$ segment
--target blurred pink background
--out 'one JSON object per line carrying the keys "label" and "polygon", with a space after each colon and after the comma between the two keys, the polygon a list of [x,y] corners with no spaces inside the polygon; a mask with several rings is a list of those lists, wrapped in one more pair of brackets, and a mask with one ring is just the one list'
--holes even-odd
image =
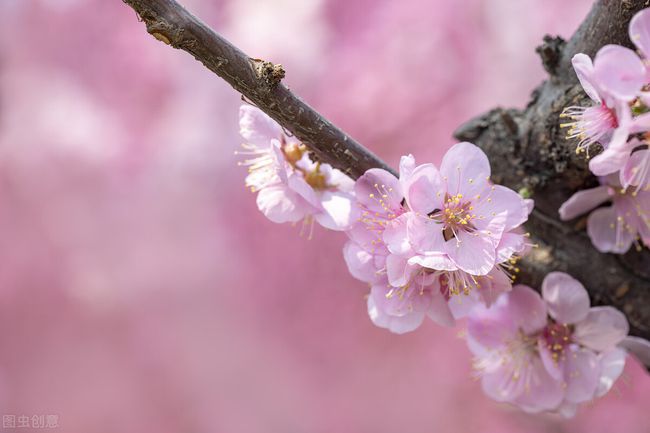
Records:
{"label": "blurred pink background", "polygon": [[[442,329],[429,322],[416,332],[400,337],[374,327],[365,313],[365,286],[348,276],[340,253],[345,236],[317,230],[311,242],[299,236],[299,227],[273,225],[256,210],[253,196],[243,186],[245,170],[237,166],[239,95],[189,56],[154,40],[120,0],[0,0],[0,413],[17,415],[58,414],[58,432],[279,432],[481,432],[485,433],[590,432],[650,433],[650,378],[632,361],[615,390],[568,422],[552,416],[529,416],[486,399],[472,376],[470,356],[457,330]],[[452,142],[451,133],[461,122],[496,105],[522,105],[544,74],[534,50],[546,32],[568,37],[587,12],[590,0],[205,0],[183,0],[187,7],[251,55],[283,64],[288,71],[286,83],[328,117],[394,166],[401,154],[411,152],[421,161],[436,161]]]}

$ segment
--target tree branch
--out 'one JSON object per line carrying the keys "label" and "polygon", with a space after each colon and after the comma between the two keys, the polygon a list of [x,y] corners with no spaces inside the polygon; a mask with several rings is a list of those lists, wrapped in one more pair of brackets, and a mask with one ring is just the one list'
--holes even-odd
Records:
{"label": "tree branch", "polygon": [[122,0],[133,8],[146,25],[148,32],[157,39],[167,44],[185,51],[191,54],[208,68],[229,83],[232,87],[265,112],[309,147],[320,160],[340,169],[355,178],[360,177],[368,168],[379,167],[392,171],[386,164],[344,132],[335,126],[290,91],[281,81],[284,76],[284,71],[280,65],[249,57],[194,16],[174,0]]}
{"label": "tree branch", "polygon": [[[537,207],[526,226],[540,245],[524,261],[522,282],[539,288],[544,275],[553,270],[566,271],[581,281],[589,290],[593,302],[597,304],[611,304],[625,312],[631,324],[631,334],[650,339],[650,255],[648,251],[628,253],[624,256],[601,254],[594,249],[584,231],[584,221],[565,223],[557,219],[557,208],[576,190],[595,185],[597,180],[590,174],[583,158],[575,155],[575,143],[567,143],[559,126],[559,115],[565,106],[587,102],[584,93],[578,85],[570,60],[574,53],[583,52],[591,56],[603,45],[613,43],[630,46],[626,28],[633,14],[647,6],[650,0],[598,0],[583,23],[567,43],[560,38],[547,37],[538,49],[550,78],[535,90],[527,107],[523,110],[498,108],[463,125],[455,134],[457,138],[474,142],[485,150],[491,161],[494,181],[516,189],[525,187],[534,192]],[[327,120],[292,93],[281,81],[284,76],[281,66],[249,57],[193,16],[174,0],[122,0],[134,9],[147,26],[147,31],[159,40],[188,52],[300,139],[322,160],[357,178],[369,168],[378,167],[392,171],[385,163]]]}

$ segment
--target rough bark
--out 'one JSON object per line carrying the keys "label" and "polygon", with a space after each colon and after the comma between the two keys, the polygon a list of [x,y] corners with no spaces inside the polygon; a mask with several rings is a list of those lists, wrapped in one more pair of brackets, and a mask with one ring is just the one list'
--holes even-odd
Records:
{"label": "rough bark", "polygon": [[584,154],[575,154],[576,142],[565,139],[566,129],[560,128],[560,114],[565,107],[573,105],[586,105],[590,103],[578,82],[570,62],[574,54],[582,52],[593,57],[599,48],[607,44],[631,45],[628,34],[628,24],[633,15],[650,4],[649,0],[598,0],[585,20],[569,41],[547,36],[538,51],[549,78],[533,91],[530,101],[524,109],[511,109],[497,108],[462,125],[455,133],[456,139],[474,142],[486,152],[492,164],[493,180],[516,190],[527,189],[535,200],[536,207],[526,227],[539,247],[523,260],[521,281],[538,288],[545,274],[554,270],[567,272],[579,280],[588,288],[593,303],[613,305],[625,312],[631,325],[631,334],[650,339],[650,253],[646,248],[638,252],[634,247],[625,255],[603,254],[595,250],[585,232],[585,217],[569,222],[559,221],[558,209],[562,203],[578,190],[596,186],[599,181],[590,173]]}
{"label": "rough bark", "polygon": [[[565,106],[586,103],[586,99],[571,68],[571,56],[580,51],[592,56],[603,45],[613,43],[630,46],[626,28],[633,14],[647,6],[650,0],[597,0],[584,22],[568,42],[547,36],[538,50],[550,78],[535,90],[526,109],[494,109],[462,126],[455,134],[457,138],[474,142],[488,154],[493,168],[493,180],[517,190],[525,188],[532,193],[537,205],[527,226],[538,246],[522,263],[520,281],[538,288],[547,272],[557,270],[569,272],[588,288],[593,303],[613,305],[625,312],[630,322],[632,335],[650,338],[650,255],[647,250],[640,252],[633,251],[623,256],[597,253],[584,231],[584,219],[567,223],[559,221],[556,209],[576,190],[596,185],[597,181],[589,172],[584,158],[575,154],[575,143],[567,142],[559,125],[559,115]],[[262,60],[250,58],[189,13],[174,0],[122,0],[135,10],[146,25],[147,31],[160,41],[188,52],[309,146],[321,161],[327,162],[356,178],[369,168],[378,167],[389,169],[386,164],[303,102],[281,83],[284,73],[283,67]]]}

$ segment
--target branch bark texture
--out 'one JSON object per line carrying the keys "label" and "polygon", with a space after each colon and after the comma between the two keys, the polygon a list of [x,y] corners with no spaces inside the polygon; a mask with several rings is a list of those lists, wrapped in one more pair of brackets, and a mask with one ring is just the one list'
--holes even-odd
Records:
{"label": "branch bark texture", "polygon": [[284,76],[284,71],[280,65],[275,65],[270,62],[249,57],[190,13],[182,6],[174,0],[122,0],[133,8],[146,26],[148,32],[157,39],[167,44],[188,52],[209,69],[229,83],[232,87],[265,112],[309,147],[321,161],[331,164],[355,178],[359,177],[369,168],[378,167],[391,170],[384,162],[322,116],[311,107],[291,92],[281,81]]}
{"label": "branch bark texture", "polygon": [[[575,154],[575,143],[567,142],[559,125],[559,115],[565,106],[587,104],[587,97],[579,86],[571,65],[571,57],[580,51],[593,56],[601,46],[611,43],[630,46],[627,30],[629,21],[636,12],[650,5],[650,0],[597,0],[588,16],[570,40],[566,42],[560,38],[546,37],[538,50],[550,78],[533,91],[529,105],[523,109],[496,108],[460,127],[455,134],[458,139],[472,141],[485,151],[491,161],[494,181],[517,190],[524,187],[532,192],[537,205],[527,226],[538,246],[524,261],[520,281],[539,288],[546,273],[553,271],[565,271],[577,278],[588,288],[593,303],[614,305],[626,313],[631,325],[631,334],[650,339],[650,253],[633,251],[623,256],[602,254],[594,249],[584,231],[584,219],[567,223],[559,221],[557,211],[560,205],[577,190],[597,185],[597,180],[590,174],[584,157]],[[280,65],[249,57],[192,15],[174,0],[122,0],[134,9],[146,25],[147,31],[160,41],[188,52],[306,144],[321,161],[329,163],[356,178],[370,168],[378,167],[393,171],[381,160],[327,120],[295,95],[281,82],[284,72]]]}

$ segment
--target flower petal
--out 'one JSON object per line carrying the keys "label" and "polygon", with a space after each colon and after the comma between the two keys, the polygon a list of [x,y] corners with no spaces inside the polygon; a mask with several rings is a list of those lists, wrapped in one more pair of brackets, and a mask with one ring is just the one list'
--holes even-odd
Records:
{"label": "flower petal", "polygon": [[598,52],[594,60],[594,78],[598,83],[598,88],[614,98],[623,101],[631,101],[636,97],[644,84],[646,72],[645,66],[637,54],[631,49],[617,45],[609,45],[602,47]]}
{"label": "flower petal", "polygon": [[599,351],[604,351],[612,349],[626,337],[629,331],[629,326],[625,315],[615,308],[608,306],[591,308],[585,319],[575,325],[575,329],[573,335],[574,341],[594,350]]}
{"label": "flower petal", "polygon": [[593,81],[593,73],[594,67],[591,58],[585,54],[579,53],[572,57],[572,64],[579,80],[584,90],[593,101],[600,103],[601,99],[594,82]]}
{"label": "flower petal", "polygon": [[322,226],[331,230],[342,231],[349,229],[354,222],[357,221],[359,214],[358,209],[354,204],[354,199],[350,194],[339,191],[326,191],[321,194],[320,200],[323,211],[314,215],[317,222]]}
{"label": "flower petal", "polygon": [[372,295],[368,297],[367,304],[368,313],[371,320],[377,327],[385,328],[394,333],[401,334],[415,330],[420,326],[424,319],[426,313],[420,312],[415,312],[399,317],[388,315],[377,306]]}
{"label": "flower petal", "polygon": [[260,211],[270,220],[275,223],[296,222],[304,218],[310,211],[314,210],[303,198],[285,185],[280,184],[267,187],[259,191],[256,200],[257,205]]}
{"label": "flower petal", "polygon": [[625,349],[647,367],[650,367],[650,342],[642,338],[633,336],[628,336],[623,339],[619,346]]}
{"label": "flower petal", "polygon": [[624,350],[617,348],[606,352],[600,355],[601,373],[599,383],[595,393],[595,397],[600,397],[607,393],[613,386],[624,370],[627,354]]}
{"label": "flower petal", "polygon": [[401,202],[403,198],[401,187],[397,178],[387,171],[382,169],[369,169],[355,182],[355,194],[357,201],[370,210],[384,214],[390,211],[401,208]]}
{"label": "flower petal", "polygon": [[276,122],[258,108],[250,105],[241,105],[239,112],[240,135],[249,143],[259,147],[265,147],[270,145],[272,139],[278,139],[283,135],[282,130],[278,123]]}
{"label": "flower petal", "polygon": [[389,251],[394,254],[399,254],[403,255],[409,253],[411,250],[411,245],[407,233],[407,225],[410,214],[404,214],[388,222],[383,232],[383,239]]}
{"label": "flower petal", "polygon": [[451,327],[455,326],[455,319],[446,300],[439,291],[436,295],[436,293],[432,294],[430,306],[427,312],[427,316],[436,323],[442,326]]}
{"label": "flower petal", "polygon": [[508,188],[498,185],[493,185],[486,189],[481,193],[482,197],[478,200],[472,201],[473,211],[477,216],[478,220],[484,222],[480,224],[476,223],[477,227],[482,228],[484,224],[498,214],[505,213],[504,226],[504,231],[510,230],[520,225],[528,219],[529,212],[527,204],[519,194]]}
{"label": "flower petal", "polygon": [[587,291],[581,283],[567,274],[562,272],[550,272],[544,279],[542,285],[542,294],[548,308],[548,312],[557,322],[565,324],[573,324],[585,319],[589,311],[590,303],[589,297]]}
{"label": "flower petal", "polygon": [[580,191],[577,192],[561,205],[559,212],[560,218],[565,221],[570,220],[595,208],[609,199],[610,199],[609,190],[608,186],[603,185],[598,187],[593,188]]}
{"label": "flower petal", "polygon": [[587,223],[587,232],[594,246],[601,252],[624,253],[629,249],[634,240],[634,235],[621,224],[617,219],[617,214],[613,206],[595,210],[589,216]]}
{"label": "flower petal", "polygon": [[650,9],[646,8],[636,13],[630,22],[629,27],[629,35],[631,40],[639,50],[643,54],[645,58],[650,58]]}
{"label": "flower petal", "polygon": [[533,334],[543,329],[547,322],[547,311],[545,303],[537,292],[528,286],[522,285],[515,285],[512,290],[506,294],[508,300],[509,310],[515,323],[527,334]]}
{"label": "flower petal", "polygon": [[589,350],[581,349],[575,346],[569,346],[566,355],[564,362],[564,377],[566,382],[565,397],[566,400],[573,403],[581,403],[593,399],[600,382],[600,363],[598,357],[593,351]]}
{"label": "flower petal", "polygon": [[441,208],[444,195],[443,181],[436,167],[432,164],[425,164],[415,168],[410,176],[406,179],[400,178],[405,198],[409,208],[413,211],[424,215],[428,214],[437,208]]}
{"label": "flower petal", "polygon": [[558,408],[563,399],[563,391],[561,382],[553,379],[547,371],[539,357],[533,356],[530,361],[528,366],[521,375],[520,380],[525,383],[525,392],[521,393],[515,400],[514,403],[521,407],[524,411],[531,413],[554,410]]}
{"label": "flower petal", "polygon": [[378,270],[375,266],[374,255],[367,251],[354,242],[349,240],[343,247],[343,255],[349,271],[353,277],[362,281],[369,283],[374,283],[382,277],[378,275]]}
{"label": "flower petal", "polygon": [[461,231],[456,234],[457,237],[444,243],[444,250],[454,264],[467,273],[474,275],[485,275],[489,273],[495,265],[496,259],[496,250],[494,240],[488,235],[482,232],[468,233],[470,232]]}
{"label": "flower petal", "polygon": [[456,144],[449,149],[443,158],[441,165],[440,172],[447,186],[446,190],[451,196],[460,193],[467,197],[473,197],[480,193],[485,188],[491,173],[488,158],[482,150],[473,144],[466,142],[462,142]]}

